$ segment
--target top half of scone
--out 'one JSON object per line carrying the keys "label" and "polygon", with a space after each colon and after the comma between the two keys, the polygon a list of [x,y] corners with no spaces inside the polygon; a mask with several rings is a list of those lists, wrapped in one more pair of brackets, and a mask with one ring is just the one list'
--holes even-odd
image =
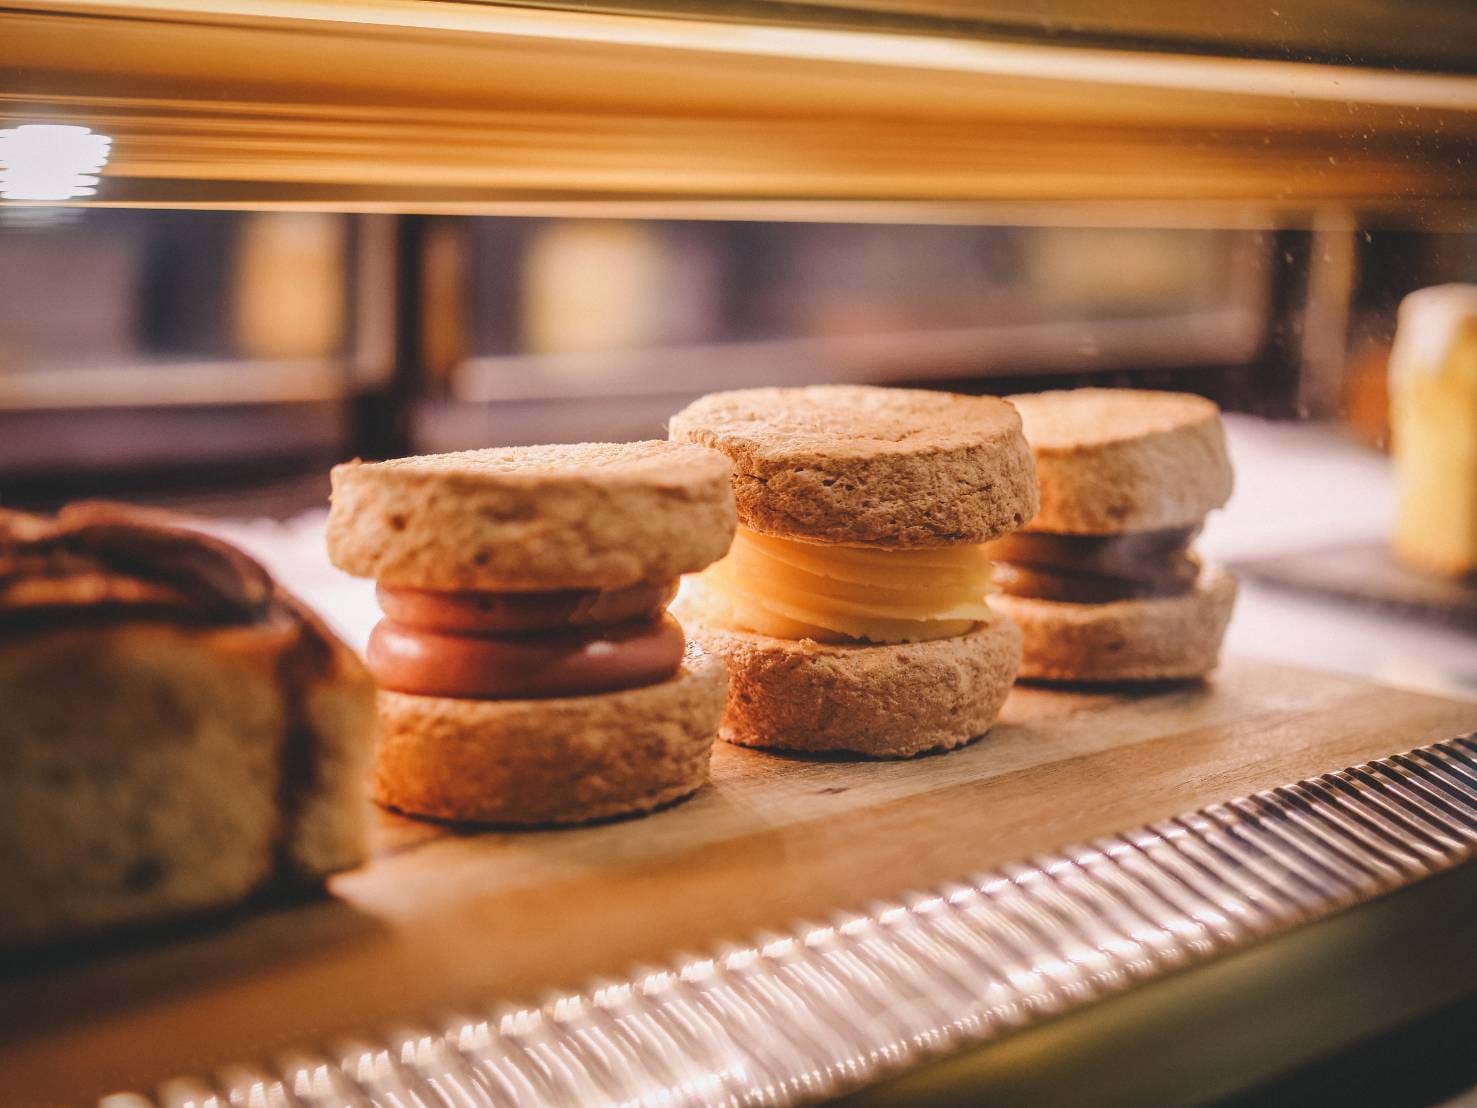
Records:
{"label": "top half of scone", "polygon": [[1226,504],[1234,481],[1220,413],[1214,402],[1191,394],[1144,390],[1077,389],[1018,395],[1010,398],[1023,419],[1025,435],[1034,454],[1040,490],[1040,509],[1028,530],[1042,532],[1095,535],[1138,533],[1198,526],[1209,512]]}
{"label": "top half of scone", "polygon": [[1003,400],[935,392],[852,386],[745,389],[703,397],[672,418],[671,437],[712,446],[732,459],[740,526],[730,555],[707,573],[685,606],[706,624],[781,638],[836,642],[895,643],[955,637],[990,619],[991,565],[982,543],[1021,527],[1037,511],[1034,466],[1016,412]]}
{"label": "top half of scone", "polygon": [[715,451],[665,440],[618,444],[583,444],[496,448],[336,466],[332,474],[332,504],[327,533],[329,556],[339,568],[390,587],[515,593],[566,590],[606,590],[677,579],[722,557],[732,539],[735,517],[728,460]]}
{"label": "top half of scone", "polygon": [[807,542],[903,550],[980,543],[1018,528],[1035,515],[1038,498],[1033,464],[1019,417],[1010,404],[995,398],[865,386],[815,386],[798,388],[760,388],[710,394],[696,401],[670,419],[670,438],[714,447],[732,460],[739,522],[750,531]]}

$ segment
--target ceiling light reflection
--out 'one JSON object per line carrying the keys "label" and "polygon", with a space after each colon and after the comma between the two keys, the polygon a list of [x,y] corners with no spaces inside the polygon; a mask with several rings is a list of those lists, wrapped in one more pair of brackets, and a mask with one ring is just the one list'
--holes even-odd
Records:
{"label": "ceiling light reflection", "polygon": [[85,127],[72,125],[27,124],[0,131],[0,198],[7,200],[59,201],[94,195],[98,178],[94,175],[108,162],[112,140]]}

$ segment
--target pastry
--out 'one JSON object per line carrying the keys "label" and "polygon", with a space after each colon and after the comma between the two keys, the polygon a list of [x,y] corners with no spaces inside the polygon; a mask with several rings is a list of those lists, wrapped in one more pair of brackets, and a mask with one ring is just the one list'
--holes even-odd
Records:
{"label": "pastry", "polygon": [[661,442],[490,449],[335,467],[327,539],[331,560],[349,573],[376,579],[384,617],[371,634],[367,661],[378,683],[382,733],[372,788],[378,802],[410,815],[518,826],[577,823],[644,812],[690,795],[704,783],[728,682],[722,660],[688,651],[681,626],[665,611],[680,577],[724,556],[734,532],[734,509],[726,458],[700,447]]}
{"label": "pastry", "polygon": [[115,505],[83,503],[50,518],[0,510],[0,831],[0,945],[16,947],[232,906],[272,891],[311,885],[364,859],[364,786],[373,728],[373,686],[357,657],[246,554],[168,517]]}
{"label": "pastry", "polygon": [[1399,560],[1416,569],[1451,577],[1477,576],[1477,285],[1450,285],[1417,290],[1402,301],[1390,364],[1392,446],[1398,489],[1398,506],[1394,545]]}
{"label": "pastry", "polygon": [[1204,566],[1190,548],[1208,512],[1225,504],[1232,490],[1232,473],[1218,409],[1212,402],[1192,395],[1134,390],[1078,389],[1010,397],[1023,419],[1040,482],[1040,512],[1025,530],[989,544],[1001,590],[996,602],[1024,631],[1023,677],[1063,681],[1110,682],[1192,678],[1214,669],[1237,590],[1233,577],[1220,570]]}
{"label": "pastry", "polygon": [[956,747],[984,734],[994,722],[1020,663],[1020,632],[988,606],[992,568],[980,544],[1018,528],[1037,511],[1034,467],[1014,409],[997,399],[861,386],[747,389],[702,397],[670,420],[671,438],[711,446],[731,458],[740,526],[730,555],[689,583],[677,605],[695,643],[728,661],[733,689],[719,735],[738,745],[902,758]]}

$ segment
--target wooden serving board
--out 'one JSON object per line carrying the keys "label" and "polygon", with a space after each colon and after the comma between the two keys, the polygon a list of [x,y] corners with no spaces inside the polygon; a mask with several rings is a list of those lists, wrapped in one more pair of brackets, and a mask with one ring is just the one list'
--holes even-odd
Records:
{"label": "wooden serving board", "polygon": [[941,881],[1210,803],[1477,729],[1477,706],[1286,667],[1232,660],[1211,683],[1136,694],[1016,689],[995,731],[964,751],[900,763],[798,759],[719,745],[711,785],[690,801],[642,820],[564,831],[474,834],[377,813],[376,860],[331,882],[332,897],[164,935],[69,962],[34,965],[0,982],[0,1064],[7,1104],[82,1102],[111,1091],[150,1089],[161,1080],[498,999],[521,1003],[629,969]]}

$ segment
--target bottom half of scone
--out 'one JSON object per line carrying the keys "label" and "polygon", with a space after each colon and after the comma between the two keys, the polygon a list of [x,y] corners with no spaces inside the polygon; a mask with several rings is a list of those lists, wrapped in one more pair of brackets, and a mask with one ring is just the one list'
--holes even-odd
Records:
{"label": "bottom half of scone", "polygon": [[779,638],[714,628],[694,619],[685,623],[691,641],[728,661],[732,691],[718,736],[739,745],[812,752],[843,752],[881,758],[902,758],[958,747],[984,734],[994,724],[1021,662],[1021,634],[1010,621],[1001,616],[961,636],[915,643],[881,644],[832,644]]}
{"label": "bottom half of scone", "polygon": [[347,657],[322,658],[309,670],[296,665],[298,628],[251,626],[207,630],[158,621],[10,634],[0,640],[0,902],[0,949],[234,906],[268,889],[309,883],[362,861],[364,854],[364,777],[372,745],[373,691],[366,674]]}
{"label": "bottom half of scone", "polygon": [[407,814],[450,820],[521,826],[580,823],[647,811],[690,795],[704,784],[729,682],[722,660],[691,652],[678,673],[668,681],[633,689],[585,696],[518,700],[480,700],[423,696],[387,691],[379,693],[381,736],[373,787],[376,801]]}
{"label": "bottom half of scone", "polygon": [[1215,669],[1236,595],[1236,579],[1220,569],[1205,568],[1190,591],[1180,596],[1113,601],[1108,603],[1074,603],[1005,595],[995,596],[991,603],[1017,623],[1024,634],[1024,654],[1020,675],[1027,679],[1097,683],[1185,679],[1203,676]]}

